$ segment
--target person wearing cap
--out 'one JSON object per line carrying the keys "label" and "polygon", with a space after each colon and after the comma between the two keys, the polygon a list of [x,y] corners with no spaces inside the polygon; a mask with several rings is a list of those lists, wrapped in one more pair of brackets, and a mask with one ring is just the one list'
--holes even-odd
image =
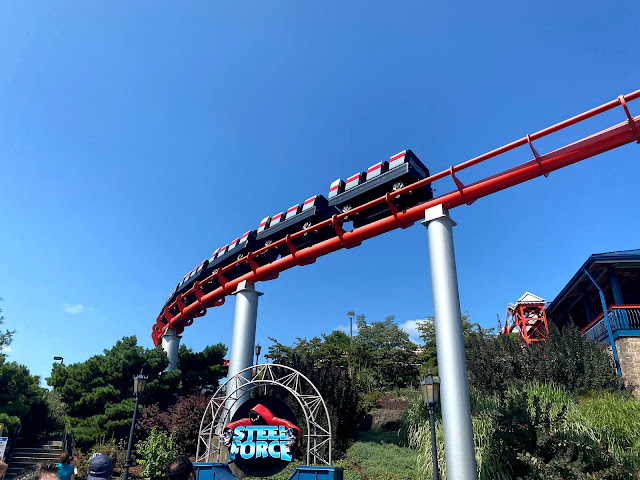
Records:
{"label": "person wearing cap", "polygon": [[166,471],[168,480],[195,480],[196,476],[194,467],[192,463],[188,457],[182,455],[177,457],[171,462],[169,464]]}
{"label": "person wearing cap", "polygon": [[87,480],[108,480],[111,474],[113,467],[111,458],[107,455],[99,453],[94,454],[90,463],[88,473]]}

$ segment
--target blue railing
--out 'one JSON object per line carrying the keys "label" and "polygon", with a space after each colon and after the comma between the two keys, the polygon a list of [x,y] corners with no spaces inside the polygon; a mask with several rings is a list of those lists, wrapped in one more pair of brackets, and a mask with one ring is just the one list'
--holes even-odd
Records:
{"label": "blue railing", "polygon": [[[611,305],[607,311],[614,339],[620,336],[640,336],[640,305]],[[608,333],[605,321],[604,314],[600,314],[597,318],[581,331],[586,337],[598,342],[608,341]]]}

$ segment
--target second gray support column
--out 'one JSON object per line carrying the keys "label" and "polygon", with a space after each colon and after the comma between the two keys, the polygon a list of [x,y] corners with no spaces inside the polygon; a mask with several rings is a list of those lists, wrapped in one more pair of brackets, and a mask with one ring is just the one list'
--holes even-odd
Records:
{"label": "second gray support column", "polygon": [[162,348],[166,353],[169,359],[169,364],[165,371],[165,372],[174,371],[177,367],[178,355],[179,347],[181,336],[177,335],[175,329],[167,329],[161,339]]}
{"label": "second gray support column", "polygon": [[[256,291],[253,283],[241,282],[235,292],[236,299],[228,375],[229,379],[244,369],[253,365],[253,359],[257,319],[258,299],[263,293]],[[228,407],[231,409],[230,416],[232,416],[236,409],[248,398],[249,392],[238,391],[230,400]],[[236,382],[230,382],[228,386],[230,393],[237,388]],[[250,379],[252,371],[248,371],[244,376]]]}
{"label": "second gray support column", "polygon": [[477,479],[477,474],[464,347],[458,286],[453,241],[452,228],[455,224],[441,205],[425,211],[425,224],[428,232],[428,246],[430,263],[438,366],[438,371],[441,381],[441,404],[447,477],[451,480],[466,480]]}

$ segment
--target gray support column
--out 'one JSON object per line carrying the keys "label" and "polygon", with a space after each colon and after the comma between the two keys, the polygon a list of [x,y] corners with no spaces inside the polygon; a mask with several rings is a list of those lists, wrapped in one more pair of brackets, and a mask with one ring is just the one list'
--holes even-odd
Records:
{"label": "gray support column", "polygon": [[453,241],[452,228],[455,224],[450,218],[447,211],[441,205],[425,210],[425,219],[423,223],[427,228],[434,312],[434,322],[437,348],[438,370],[441,381],[441,405],[443,421],[445,456],[447,477],[453,480],[466,480],[477,479],[477,474],[463,338],[457,277]]}
{"label": "gray support column", "polygon": [[181,336],[177,335],[175,329],[167,329],[164,334],[161,338],[163,351],[165,351],[169,359],[169,366],[165,370],[165,372],[173,371],[177,368],[178,354]]}
{"label": "gray support column", "polygon": [[[258,298],[262,293],[255,290],[254,284],[245,282],[239,284],[234,294],[236,299],[229,366],[228,373],[228,379],[244,369],[253,365],[254,346],[257,320]],[[237,392],[228,401],[227,406],[230,410],[231,417],[236,409],[248,398],[249,392]],[[235,382],[228,382],[229,394],[238,387]],[[252,372],[248,371],[245,375],[249,380]]]}

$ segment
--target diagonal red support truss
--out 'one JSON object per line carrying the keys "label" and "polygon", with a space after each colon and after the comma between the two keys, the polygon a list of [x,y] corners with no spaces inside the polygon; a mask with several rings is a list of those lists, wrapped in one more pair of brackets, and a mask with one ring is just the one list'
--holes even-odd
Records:
{"label": "diagonal red support truss", "polygon": [[[632,117],[628,109],[627,102],[640,98],[640,89],[605,104],[455,166],[394,192],[395,196],[408,192],[449,176],[454,177],[457,189],[426,202],[403,211],[392,211],[392,215],[350,231],[342,231],[336,227],[345,214],[337,215],[308,229],[299,231],[271,244],[268,248],[276,248],[284,244],[291,244],[292,240],[311,230],[332,226],[337,231],[337,236],[314,245],[296,250],[291,254],[259,267],[251,260],[268,247],[256,251],[220,270],[217,275],[222,286],[206,294],[200,291],[196,293],[196,301],[186,307],[182,302],[178,305],[180,313],[173,316],[168,312],[170,305],[165,308],[167,324],[163,323],[161,314],[153,327],[152,336],[155,346],[160,343],[162,335],[167,328],[175,329],[180,333],[197,317],[206,314],[206,308],[221,305],[225,296],[233,292],[242,281],[256,282],[276,278],[279,273],[295,266],[313,263],[317,258],[343,248],[353,248],[365,240],[398,228],[404,228],[423,218],[425,210],[440,204],[447,209],[471,203],[480,198],[508,188],[602,153],[635,141],[639,142],[640,116]],[[538,155],[531,142],[592,117],[622,105],[627,118],[623,122],[544,155]],[[527,162],[464,186],[454,175],[458,172],[524,145],[530,146],[535,158]],[[253,271],[228,282],[222,273],[243,262],[250,262]],[[348,215],[353,215],[379,204],[388,202],[388,198],[384,196],[348,211]],[[198,288],[211,278],[196,283],[193,288]],[[186,291],[180,298],[186,298]]]}

